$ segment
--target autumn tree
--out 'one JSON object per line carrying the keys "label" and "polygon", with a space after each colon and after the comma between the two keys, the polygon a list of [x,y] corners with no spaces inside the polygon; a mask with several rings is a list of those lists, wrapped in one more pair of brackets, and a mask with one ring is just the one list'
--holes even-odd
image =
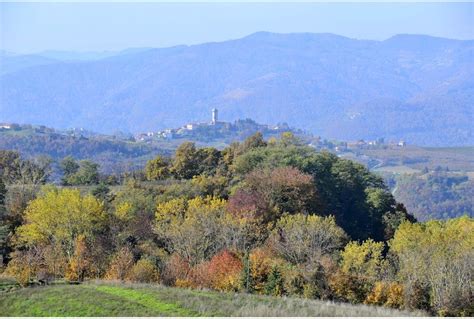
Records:
{"label": "autumn tree", "polygon": [[309,262],[314,263],[324,255],[330,255],[343,246],[347,240],[347,236],[343,230],[337,225],[333,217],[323,217],[315,215],[309,215],[297,214],[295,215],[285,215],[278,220],[270,238],[271,245],[276,252],[291,263],[298,264]]}
{"label": "autumn tree", "polygon": [[112,258],[108,269],[105,275],[105,278],[111,280],[124,280],[126,279],[134,264],[134,257],[130,247],[124,246],[118,251],[114,254]]}
{"label": "autumn tree", "polygon": [[128,272],[126,279],[134,282],[151,283],[158,282],[160,277],[158,269],[154,263],[148,259],[142,258],[135,263]]}
{"label": "autumn tree", "polygon": [[17,228],[18,244],[23,246],[30,247],[35,246],[60,245],[70,262],[74,254],[76,239],[82,235],[89,239],[102,229],[106,220],[106,216],[101,203],[91,195],[82,196],[79,190],[71,189],[59,189],[52,187],[46,187],[38,198],[30,202],[25,212],[25,224]]}
{"label": "autumn tree", "polygon": [[440,315],[462,315],[466,316],[473,315],[472,302],[472,275],[474,255],[474,220],[466,216],[446,221],[431,221],[424,223],[414,223],[406,222],[402,223],[395,233],[394,237],[390,244],[390,250],[398,256],[400,270],[399,275],[404,284],[406,292],[405,294],[407,303],[415,296],[414,291],[425,287],[429,292],[430,308]]}
{"label": "autumn tree", "polygon": [[303,173],[297,169],[292,167],[279,167],[271,170],[256,170],[246,175],[241,187],[244,191],[255,195],[256,199],[263,201],[263,203],[256,203],[256,207],[268,207],[269,211],[265,212],[264,220],[268,221],[275,221],[284,213],[294,214],[297,213],[311,213],[316,212],[320,209],[317,192],[314,186],[312,176]]}
{"label": "autumn tree", "polygon": [[207,280],[211,289],[212,288],[221,291],[237,291],[241,285],[239,281],[243,266],[241,260],[234,253],[224,250],[212,257],[210,261],[206,263],[206,273],[208,277]]}
{"label": "autumn tree", "polygon": [[67,280],[74,281],[83,281],[90,273],[89,269],[90,269],[92,261],[90,257],[89,249],[86,241],[86,237],[81,234],[75,240],[74,254],[69,262],[67,271],[65,276]]}
{"label": "autumn tree", "polygon": [[226,204],[224,200],[209,197],[205,198],[198,197],[188,201],[184,199],[177,199],[164,203],[158,205],[156,213],[156,233],[160,236],[167,242],[168,248],[172,251],[177,253],[194,265],[203,260],[208,259],[226,246],[226,214],[224,209]]}

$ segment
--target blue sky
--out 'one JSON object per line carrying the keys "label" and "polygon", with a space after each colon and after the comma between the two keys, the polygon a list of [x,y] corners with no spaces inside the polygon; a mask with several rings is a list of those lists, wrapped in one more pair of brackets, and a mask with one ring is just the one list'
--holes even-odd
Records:
{"label": "blue sky", "polygon": [[0,45],[3,50],[25,53],[53,50],[93,51],[116,50],[135,47],[163,47],[181,44],[193,44],[239,38],[257,31],[287,32],[329,32],[355,38],[382,40],[399,33],[424,34],[461,39],[474,39],[474,3],[256,3],[41,3],[0,3]]}

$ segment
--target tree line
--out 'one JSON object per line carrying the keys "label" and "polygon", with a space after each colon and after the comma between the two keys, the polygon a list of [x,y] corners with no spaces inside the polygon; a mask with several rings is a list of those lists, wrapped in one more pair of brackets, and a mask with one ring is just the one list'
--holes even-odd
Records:
{"label": "tree line", "polygon": [[469,217],[420,223],[391,194],[381,178],[369,172],[364,166],[326,152],[318,152],[306,146],[290,133],[267,140],[257,133],[241,143],[234,143],[224,149],[198,148],[191,142],[182,143],[172,158],[159,156],[148,162],[145,168],[116,178],[99,174],[99,167],[91,162],[79,162],[67,157],[60,163],[63,174],[60,185],[52,185],[41,179],[30,189],[15,187],[22,184],[9,173],[24,160],[6,161],[4,157],[14,158],[11,152],[1,152],[0,159],[2,166],[0,192],[1,221],[0,242],[5,274],[15,277],[23,286],[35,281],[47,282],[59,278],[71,281],[82,281],[95,278],[141,282],[158,282],[172,286],[210,289],[282,296],[296,296],[368,304],[407,309],[422,309],[437,315],[472,315],[472,275],[474,255],[474,221]]}

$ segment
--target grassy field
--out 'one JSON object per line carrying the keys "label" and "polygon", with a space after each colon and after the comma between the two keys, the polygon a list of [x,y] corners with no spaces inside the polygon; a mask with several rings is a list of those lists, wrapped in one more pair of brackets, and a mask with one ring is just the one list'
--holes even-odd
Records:
{"label": "grassy field", "polygon": [[283,298],[244,294],[224,293],[163,287],[158,285],[147,285],[97,282],[78,285],[58,285],[43,287],[14,289],[8,292],[0,291],[0,316],[408,316],[425,315],[421,313],[411,313],[398,311],[385,308],[360,305],[341,304],[322,301],[293,298]]}

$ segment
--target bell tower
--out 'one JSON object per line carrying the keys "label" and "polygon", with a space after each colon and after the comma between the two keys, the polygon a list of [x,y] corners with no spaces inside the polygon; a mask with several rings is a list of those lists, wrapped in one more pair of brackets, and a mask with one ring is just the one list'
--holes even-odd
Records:
{"label": "bell tower", "polygon": [[218,110],[215,108],[213,108],[212,111],[212,119],[211,124],[215,125],[217,123],[218,119]]}

